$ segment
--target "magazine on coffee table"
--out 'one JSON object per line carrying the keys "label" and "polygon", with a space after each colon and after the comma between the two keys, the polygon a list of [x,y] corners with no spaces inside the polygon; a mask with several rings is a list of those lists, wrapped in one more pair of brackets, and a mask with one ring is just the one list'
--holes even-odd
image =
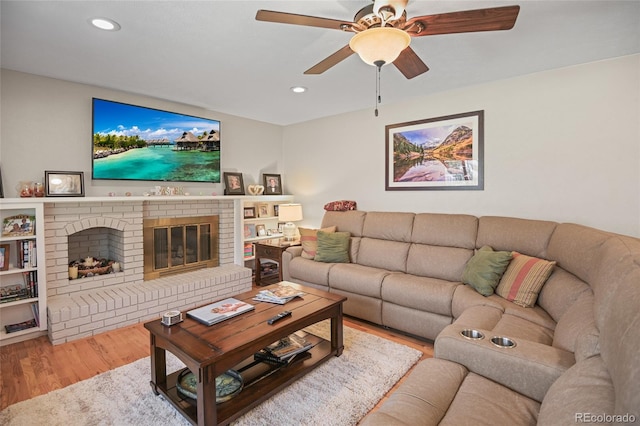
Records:
{"label": "magazine on coffee table", "polygon": [[241,314],[255,309],[254,305],[232,298],[228,298],[199,308],[197,308],[187,312],[187,316],[207,325],[212,325]]}
{"label": "magazine on coffee table", "polygon": [[284,304],[293,299],[297,297],[303,297],[305,293],[285,284],[279,284],[275,287],[270,289],[261,290],[253,299],[255,301],[259,301],[280,304]]}

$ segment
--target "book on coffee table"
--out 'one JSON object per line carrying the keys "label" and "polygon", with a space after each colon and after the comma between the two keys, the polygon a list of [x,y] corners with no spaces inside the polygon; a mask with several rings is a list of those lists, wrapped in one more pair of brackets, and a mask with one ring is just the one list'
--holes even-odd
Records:
{"label": "book on coffee table", "polygon": [[199,308],[197,308],[187,312],[187,316],[196,320],[206,325],[212,325],[241,314],[255,309],[254,305],[232,298],[228,298]]}
{"label": "book on coffee table", "polygon": [[275,364],[284,365],[288,364],[298,355],[307,352],[322,340],[316,336],[301,330],[275,342],[264,348],[254,354],[254,359],[258,361],[263,361]]}

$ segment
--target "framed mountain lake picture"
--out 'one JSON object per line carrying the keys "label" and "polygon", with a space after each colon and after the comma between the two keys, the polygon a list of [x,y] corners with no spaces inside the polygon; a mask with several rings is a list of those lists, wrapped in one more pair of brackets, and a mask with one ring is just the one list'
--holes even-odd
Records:
{"label": "framed mountain lake picture", "polygon": [[389,125],[385,127],[386,162],[385,167],[385,190],[484,190],[484,155],[483,150],[484,110]]}

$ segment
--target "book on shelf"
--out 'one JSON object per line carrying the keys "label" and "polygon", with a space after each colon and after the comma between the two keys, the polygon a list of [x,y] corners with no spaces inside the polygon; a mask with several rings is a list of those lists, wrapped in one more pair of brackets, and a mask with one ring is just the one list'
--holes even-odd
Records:
{"label": "book on shelf", "polygon": [[31,309],[34,316],[34,318],[36,322],[36,326],[40,327],[40,321],[39,312],[38,303],[32,303],[31,305]]}
{"label": "book on shelf", "polygon": [[277,284],[276,287],[260,290],[253,300],[278,304],[284,304],[297,297],[303,297],[305,293],[292,287],[285,284]]}
{"label": "book on shelf", "polygon": [[29,268],[33,268],[37,267],[36,244],[35,240],[20,240],[16,241],[17,249],[17,267],[21,269]]}
{"label": "book on shelf", "polygon": [[258,361],[263,361],[275,364],[285,365],[291,362],[296,355],[306,352],[317,344],[321,340],[315,336],[300,330],[284,338],[277,341],[262,349],[254,354],[254,359]]}
{"label": "book on shelf", "polygon": [[28,288],[23,286],[19,284],[12,285],[0,287],[0,303],[5,303],[23,299],[30,298]]}
{"label": "book on shelf", "polygon": [[30,328],[33,328],[38,326],[35,318],[30,320],[18,323],[5,325],[5,329],[7,333],[11,333],[23,330]]}
{"label": "book on shelf", "polygon": [[241,314],[255,309],[254,305],[232,298],[228,298],[202,307],[187,311],[187,316],[196,320],[206,325],[212,325],[223,321]]}

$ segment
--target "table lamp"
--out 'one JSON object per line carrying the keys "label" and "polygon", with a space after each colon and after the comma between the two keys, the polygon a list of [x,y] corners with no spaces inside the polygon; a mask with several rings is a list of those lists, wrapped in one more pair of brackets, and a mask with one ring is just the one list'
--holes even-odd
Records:
{"label": "table lamp", "polygon": [[286,241],[290,241],[295,238],[296,230],[296,225],[291,222],[303,220],[302,206],[299,204],[292,203],[290,204],[279,204],[278,220],[286,223],[283,227],[283,234]]}

